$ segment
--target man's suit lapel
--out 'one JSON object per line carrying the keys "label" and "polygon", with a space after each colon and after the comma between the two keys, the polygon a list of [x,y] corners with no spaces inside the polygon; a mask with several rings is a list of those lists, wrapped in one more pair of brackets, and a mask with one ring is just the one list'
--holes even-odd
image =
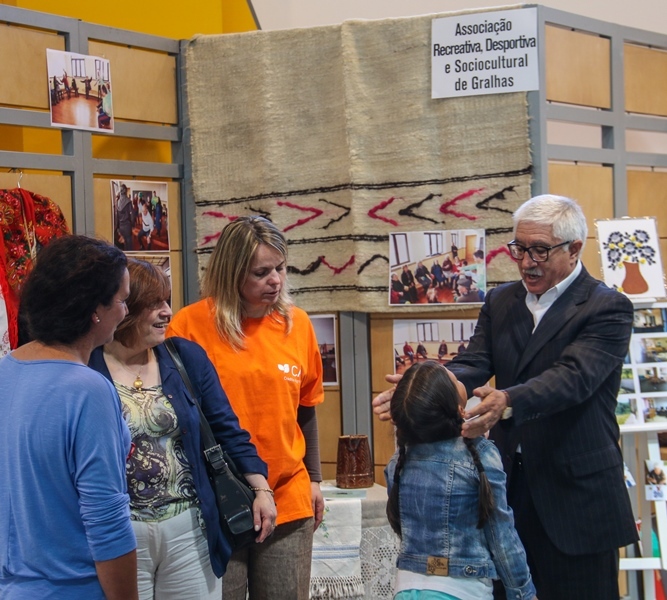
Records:
{"label": "man's suit lapel", "polygon": [[529,363],[552,338],[558,333],[569,320],[575,316],[579,309],[579,305],[587,300],[589,293],[589,282],[594,281],[583,267],[580,275],[556,301],[543,316],[539,324],[525,346],[522,354],[517,365],[516,375],[518,376]]}
{"label": "man's suit lapel", "polygon": [[[529,343],[534,325],[533,317],[526,305],[526,291],[523,285],[519,285],[515,297],[515,303],[507,316],[511,321],[510,331],[514,340],[517,356],[521,357]],[[517,372],[513,374],[516,376]]]}

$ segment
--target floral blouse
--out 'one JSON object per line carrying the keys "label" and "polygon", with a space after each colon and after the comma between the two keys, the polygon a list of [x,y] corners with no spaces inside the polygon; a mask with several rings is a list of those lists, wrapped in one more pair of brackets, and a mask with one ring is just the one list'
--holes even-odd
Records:
{"label": "floral blouse", "polygon": [[142,521],[159,521],[173,517],[198,504],[193,478],[185,452],[176,414],[169,400],[164,394],[161,386],[138,389],[114,382],[121,400],[123,416],[130,430],[134,449],[127,461],[127,482],[130,499],[131,519]]}

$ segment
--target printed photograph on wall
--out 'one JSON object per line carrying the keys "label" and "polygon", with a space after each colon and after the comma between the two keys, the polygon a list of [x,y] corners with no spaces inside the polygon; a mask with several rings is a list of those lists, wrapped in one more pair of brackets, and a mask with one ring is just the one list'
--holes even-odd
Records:
{"label": "printed photograph on wall", "polygon": [[335,314],[329,314],[321,315],[309,315],[311,321],[315,332],[322,360],[323,370],[323,382],[325,386],[332,386],[338,384],[337,371],[336,317]]}
{"label": "printed photograph on wall", "polygon": [[389,236],[389,254],[390,258],[389,281],[389,304],[398,306],[419,304],[482,303],[486,292],[485,248],[484,230],[446,230],[393,233]]}
{"label": "printed photograph on wall", "polygon": [[665,466],[663,460],[652,460],[650,459],[645,461],[645,479],[646,499],[650,501],[662,501],[667,499],[667,475],[665,472]]}
{"label": "printed photograph on wall", "polygon": [[661,307],[653,307],[649,308],[638,308],[634,310],[633,325],[633,333],[637,334],[642,333],[656,333],[667,332],[666,321],[665,308]]}
{"label": "printed photograph on wall", "polygon": [[[133,259],[144,261],[152,264],[162,269],[169,278],[170,285],[172,285],[170,262],[170,255],[167,253],[157,254],[159,253],[135,253],[130,257]],[[171,298],[169,302],[171,305]]]}
{"label": "printed photograph on wall", "polygon": [[667,333],[665,329],[667,302],[653,302],[634,309],[633,322],[633,332],[630,340],[629,351],[622,368],[620,386],[616,409],[616,417],[621,429],[626,426],[639,426],[654,429],[663,425],[667,427]]}
{"label": "printed photograph on wall", "polygon": [[128,253],[138,252],[149,253],[169,252],[170,248],[168,226],[168,187],[166,183],[155,181],[121,180],[111,180],[110,185],[113,217],[114,245]]}
{"label": "printed photograph on wall", "polygon": [[70,52],[47,49],[47,68],[50,105],[51,125],[58,127],[80,129],[99,132],[113,133],[114,127],[110,65],[108,60],[104,58]]}
{"label": "printed photograph on wall", "polygon": [[434,360],[445,365],[455,356],[466,351],[470,339],[474,331],[476,320],[472,319],[449,319],[435,320],[431,319],[413,320],[395,319],[393,329],[393,338],[395,361],[395,373],[401,374],[416,362],[427,360]]}
{"label": "printed photograph on wall", "polygon": [[640,367],[637,370],[640,392],[645,394],[648,393],[652,394],[658,392],[667,392],[667,365],[658,365],[660,366]]}
{"label": "printed photograph on wall", "polygon": [[620,425],[639,425],[643,423],[643,412],[641,409],[641,399],[634,397],[619,397],[615,411],[617,423]]}
{"label": "printed photograph on wall", "polygon": [[667,362],[667,336],[663,335],[632,335],[630,345],[632,359],[635,364],[648,363],[660,363]]}
{"label": "printed photograph on wall", "polygon": [[623,367],[621,377],[621,382],[620,393],[636,393],[634,375],[634,370],[630,368]]}
{"label": "printed photograph on wall", "polygon": [[665,289],[656,220],[651,217],[596,220],[597,235],[602,265],[603,279],[606,284],[633,298],[665,298]]}
{"label": "printed photograph on wall", "polygon": [[643,403],[644,423],[652,423],[667,424],[667,396],[651,395],[642,397]]}

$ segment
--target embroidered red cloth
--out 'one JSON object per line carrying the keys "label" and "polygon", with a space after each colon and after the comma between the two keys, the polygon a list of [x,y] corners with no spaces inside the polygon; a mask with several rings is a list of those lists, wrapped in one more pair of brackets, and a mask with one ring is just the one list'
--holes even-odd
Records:
{"label": "embroidered red cloth", "polygon": [[48,244],[50,240],[70,233],[65,219],[60,208],[51,199],[20,188],[0,190],[0,283],[5,301],[9,325],[9,335],[11,348],[16,348],[18,341],[18,300],[22,286],[33,265],[32,247],[35,251]]}

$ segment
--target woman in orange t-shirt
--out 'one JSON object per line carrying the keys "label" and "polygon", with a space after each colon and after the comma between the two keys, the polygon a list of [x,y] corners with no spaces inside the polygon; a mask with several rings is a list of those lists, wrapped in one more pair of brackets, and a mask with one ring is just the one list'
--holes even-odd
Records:
{"label": "woman in orange t-shirt", "polygon": [[319,486],[321,478],[315,406],[323,400],[322,363],[314,331],[306,313],[292,304],[286,285],[287,242],[279,229],[264,217],[239,217],[224,228],[213,252],[203,282],[203,299],[179,311],[170,324],[168,333],[195,341],[204,347],[216,370],[242,427],[249,431],[260,456],[268,464],[270,489],[258,492],[274,494],[278,513],[276,531],[265,542],[234,552],[222,581],[224,600],[245,600],[247,587],[250,599],[308,600],[313,532],[321,523],[324,505]]}

